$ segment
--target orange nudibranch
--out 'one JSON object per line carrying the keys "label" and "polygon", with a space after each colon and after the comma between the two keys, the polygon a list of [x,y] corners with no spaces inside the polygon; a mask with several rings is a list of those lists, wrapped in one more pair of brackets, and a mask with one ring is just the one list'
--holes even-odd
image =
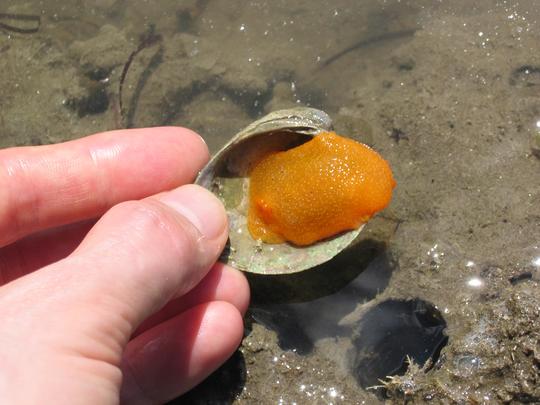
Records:
{"label": "orange nudibranch", "polygon": [[250,175],[248,221],[248,228],[253,238],[261,240],[266,243],[282,243],[286,241],[299,246],[309,245],[321,240],[358,227],[389,204],[396,183],[388,163],[376,152],[368,146],[332,132],[323,132],[304,144],[286,151],[273,153],[263,158],[253,169]]}

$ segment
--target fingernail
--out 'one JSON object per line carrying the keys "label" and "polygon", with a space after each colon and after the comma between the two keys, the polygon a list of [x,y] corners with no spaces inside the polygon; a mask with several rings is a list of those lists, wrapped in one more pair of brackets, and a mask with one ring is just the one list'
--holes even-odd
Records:
{"label": "fingernail", "polygon": [[160,195],[159,200],[168,205],[185,217],[197,228],[202,235],[211,240],[218,238],[224,233],[227,227],[227,218],[225,210],[220,200],[209,191],[199,186],[193,185],[185,185],[170,192]]}

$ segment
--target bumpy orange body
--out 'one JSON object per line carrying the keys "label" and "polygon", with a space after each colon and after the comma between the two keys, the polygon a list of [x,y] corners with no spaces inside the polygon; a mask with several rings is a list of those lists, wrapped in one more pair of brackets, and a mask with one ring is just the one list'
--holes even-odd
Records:
{"label": "bumpy orange body", "polygon": [[281,243],[287,241],[297,245],[308,245],[348,230],[355,229],[389,204],[395,183],[388,163],[377,153],[367,146],[329,131],[318,135],[311,140],[295,148],[282,152],[273,153],[259,162],[252,171],[250,177],[248,227],[252,237],[267,243]]}

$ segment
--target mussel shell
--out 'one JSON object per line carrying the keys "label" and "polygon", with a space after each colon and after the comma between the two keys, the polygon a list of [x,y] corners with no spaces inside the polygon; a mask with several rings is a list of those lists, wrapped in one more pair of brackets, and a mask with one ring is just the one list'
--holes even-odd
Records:
{"label": "mussel shell", "polygon": [[229,241],[220,259],[238,269],[252,273],[273,275],[294,273],[312,268],[331,259],[349,245],[356,238],[362,227],[319,242],[306,247],[299,247],[287,243],[279,244],[266,244],[252,238],[247,228],[248,192],[250,170],[259,160],[270,152],[286,150],[304,143],[320,132],[332,130],[332,121],[325,112],[307,107],[275,111],[251,124],[232,138],[211,160],[199,174],[195,183],[208,189],[218,196],[225,206],[229,219]]}

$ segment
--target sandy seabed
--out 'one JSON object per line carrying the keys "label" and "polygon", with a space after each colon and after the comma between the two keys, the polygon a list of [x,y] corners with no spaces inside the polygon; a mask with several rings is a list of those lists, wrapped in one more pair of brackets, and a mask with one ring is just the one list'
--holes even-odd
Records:
{"label": "sandy seabed", "polygon": [[[268,111],[295,105],[308,105],[326,110],[334,119],[338,132],[355,135],[379,151],[391,164],[398,184],[390,207],[369,225],[356,245],[329,264],[294,277],[272,278],[250,277],[254,300],[246,319],[246,337],[230,361],[199,387],[175,403],[349,404],[362,403],[540,403],[540,158],[540,4],[534,0],[509,2],[460,0],[440,3],[429,1],[294,1],[159,1],[159,5],[141,0],[51,1],[5,1],[0,6],[0,13],[37,15],[42,23],[32,33],[20,33],[0,28],[0,147],[58,142],[109,129],[158,125],[183,125],[201,132],[213,152],[242,127]],[[33,31],[34,22],[0,17],[0,22]],[[386,374],[402,373],[386,380]],[[385,321],[372,322],[375,315]]]}

